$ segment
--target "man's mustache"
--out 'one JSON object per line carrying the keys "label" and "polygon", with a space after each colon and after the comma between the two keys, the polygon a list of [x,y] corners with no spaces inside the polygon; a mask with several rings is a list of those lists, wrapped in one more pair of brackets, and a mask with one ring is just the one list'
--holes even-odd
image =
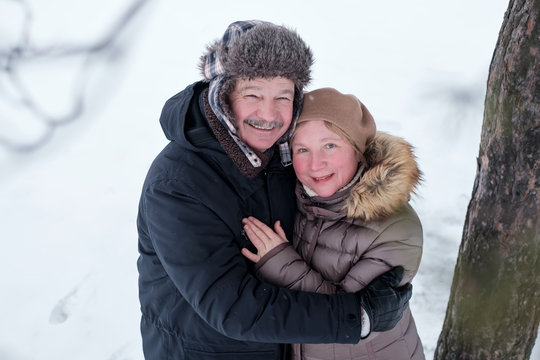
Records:
{"label": "man's mustache", "polygon": [[244,120],[244,123],[261,129],[265,129],[269,130],[275,128],[280,128],[285,124],[281,121],[267,121],[259,119],[258,119],[249,118]]}

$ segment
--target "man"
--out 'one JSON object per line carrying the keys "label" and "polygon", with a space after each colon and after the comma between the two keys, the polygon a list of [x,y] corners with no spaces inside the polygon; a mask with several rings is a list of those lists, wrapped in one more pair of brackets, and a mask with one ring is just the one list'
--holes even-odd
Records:
{"label": "man", "polygon": [[144,354],[147,359],[287,359],[287,348],[283,343],[356,343],[371,332],[391,329],[400,318],[410,296],[410,288],[394,289],[401,278],[399,271],[388,273],[357,294],[326,295],[291,291],[260,282],[253,274],[251,267],[240,252],[243,247],[252,247],[242,231],[242,218],[251,215],[270,225],[279,219],[287,234],[291,235],[295,204],[294,193],[295,177],[290,162],[287,140],[300,109],[303,89],[310,79],[310,69],[313,61],[311,51],[296,33],[284,27],[258,21],[231,23],[222,39],[210,45],[200,62],[205,80],[191,85],[167,101],[162,112],[160,122],[170,142],[152,163],[143,188],[138,215],[139,247],[139,293],[142,315],[141,326]]}

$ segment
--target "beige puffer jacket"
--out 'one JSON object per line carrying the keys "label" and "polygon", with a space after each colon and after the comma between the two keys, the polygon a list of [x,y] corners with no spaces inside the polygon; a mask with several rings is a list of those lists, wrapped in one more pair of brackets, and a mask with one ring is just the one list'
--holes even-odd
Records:
{"label": "beige puffer jacket", "polygon": [[[292,246],[288,243],[273,249],[256,264],[257,275],[265,281],[293,289],[324,293],[357,292],[379,275],[399,264],[405,268],[403,283],[411,282],[418,269],[422,252],[422,226],[414,210],[409,206],[408,201],[420,179],[420,174],[410,145],[402,139],[378,131],[374,140],[368,147],[365,154],[369,167],[356,183],[327,198],[309,197],[299,183],[296,190],[299,209],[295,225],[295,232]],[[383,359],[387,360],[424,359],[423,349],[411,312],[408,308],[394,329],[386,332],[372,334],[355,345],[337,344],[313,344],[293,345],[294,359],[302,360],[359,359]]]}

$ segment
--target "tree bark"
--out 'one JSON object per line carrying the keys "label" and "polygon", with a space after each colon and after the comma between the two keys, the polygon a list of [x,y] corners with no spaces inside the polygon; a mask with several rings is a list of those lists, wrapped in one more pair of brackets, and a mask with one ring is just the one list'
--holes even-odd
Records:
{"label": "tree bark", "polygon": [[459,360],[478,359],[529,359],[537,334],[540,317],[540,229],[539,223],[540,105],[540,37],[537,19],[540,12],[540,0],[511,0],[503,22],[489,72],[477,172],[471,200],[468,209],[443,328],[439,338],[434,358]]}

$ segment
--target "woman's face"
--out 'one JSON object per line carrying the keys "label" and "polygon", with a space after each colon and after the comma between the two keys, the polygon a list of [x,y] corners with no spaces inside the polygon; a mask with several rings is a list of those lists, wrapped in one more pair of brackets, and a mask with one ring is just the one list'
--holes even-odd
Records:
{"label": "woman's face", "polygon": [[300,123],[296,129],[291,145],[293,154],[293,166],[299,181],[322,197],[330,196],[349,183],[356,173],[360,157],[352,146],[338,135],[327,128],[324,122],[319,119]]}

